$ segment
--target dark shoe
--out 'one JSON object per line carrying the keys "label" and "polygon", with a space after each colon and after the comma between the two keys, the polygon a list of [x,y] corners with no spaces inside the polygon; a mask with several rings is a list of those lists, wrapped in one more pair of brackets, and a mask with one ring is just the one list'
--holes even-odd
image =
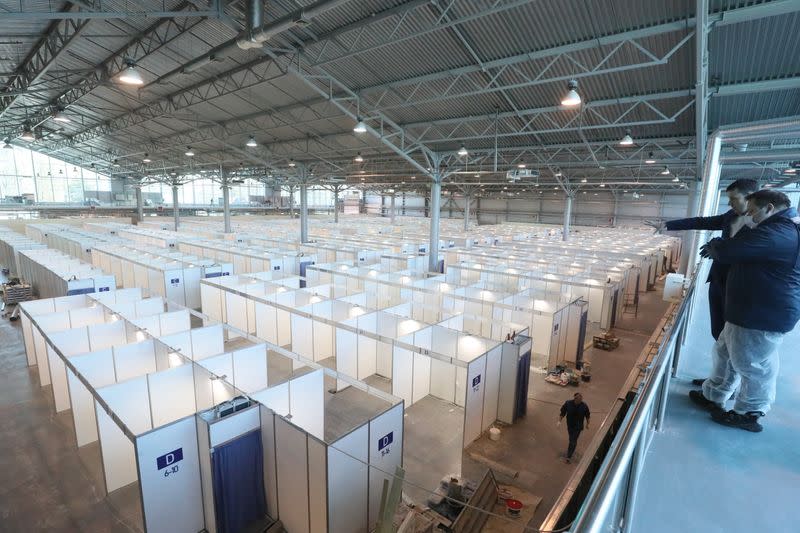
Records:
{"label": "dark shoe", "polygon": [[693,379],[691,383],[695,386],[702,386],[703,384],[706,380],[706,378],[701,378],[703,379]]}
{"label": "dark shoe", "polygon": [[711,416],[714,421],[725,426],[737,428],[753,432],[761,432],[763,427],[758,420],[765,414],[757,411],[744,414],[739,414],[732,410],[726,412],[722,411],[712,412]]}
{"label": "dark shoe", "polygon": [[693,390],[689,392],[689,397],[694,403],[711,412],[722,411],[722,407],[718,404],[706,398],[701,390]]}

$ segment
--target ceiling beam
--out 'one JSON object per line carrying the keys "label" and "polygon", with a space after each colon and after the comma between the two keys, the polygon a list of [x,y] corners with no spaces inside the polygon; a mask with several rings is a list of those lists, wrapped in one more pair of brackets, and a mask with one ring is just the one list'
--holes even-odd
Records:
{"label": "ceiling beam", "polygon": [[[1,120],[7,112],[18,100],[21,96],[3,96],[1,93],[5,91],[14,91],[18,94],[23,93],[42,78],[74,41],[74,40],[89,23],[87,19],[71,19],[50,23],[39,41],[16,69],[16,76],[11,79],[0,92],[0,118]],[[68,3],[64,8],[63,13],[74,14],[77,9],[76,5]],[[1,17],[5,20],[8,14],[4,12]]]}

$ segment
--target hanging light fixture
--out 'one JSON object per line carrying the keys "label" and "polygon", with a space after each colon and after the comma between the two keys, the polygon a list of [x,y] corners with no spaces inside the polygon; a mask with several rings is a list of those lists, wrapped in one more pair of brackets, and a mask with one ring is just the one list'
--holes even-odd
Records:
{"label": "hanging light fixture", "polygon": [[662,175],[668,175],[670,174],[670,170],[669,170],[668,166],[665,166],[663,170],[659,173]]}
{"label": "hanging light fixture", "polygon": [[588,179],[587,181],[587,178],[582,178],[581,181],[581,183],[587,183]]}
{"label": "hanging light fixture", "polygon": [[468,155],[468,152],[465,146],[463,145],[459,148],[458,155],[464,157]]}
{"label": "hanging light fixture", "polygon": [[144,81],[140,73],[137,69],[134,61],[128,59],[126,69],[122,71],[119,75],[117,79],[122,83],[128,85],[132,85],[139,86],[144,84]]}
{"label": "hanging light fixture", "polygon": [[8,139],[4,139],[3,143],[3,149],[13,149],[13,147],[10,143]]}
{"label": "hanging light fixture", "polygon": [[631,130],[627,129],[625,134],[622,138],[619,143],[619,145],[624,146],[630,146],[634,144],[633,141],[631,134]]}
{"label": "hanging light fixture", "polygon": [[257,145],[257,143],[253,135],[250,135],[250,136],[246,144],[246,146],[251,147],[256,147]]}
{"label": "hanging light fixture", "polygon": [[357,121],[357,122],[352,130],[356,133],[366,133],[367,131],[367,127],[364,121],[359,117],[358,116]]}
{"label": "hanging light fixture", "polygon": [[28,125],[25,125],[22,133],[20,136],[21,139],[27,142],[32,142],[36,140],[36,137],[34,133]]}
{"label": "hanging light fixture", "polygon": [[524,163],[520,163],[517,165],[519,169],[524,169],[526,168],[526,164]]}
{"label": "hanging light fixture", "polygon": [[674,182],[679,182],[680,180],[680,178],[676,176],[671,180]]}
{"label": "hanging light fixture", "polygon": [[151,160],[148,153],[145,153],[143,158],[142,161],[144,163],[150,163],[151,161]]}
{"label": "hanging light fixture", "polygon": [[187,151],[186,149],[185,155],[188,157],[193,157],[195,154],[191,147],[192,146],[187,146]]}
{"label": "hanging light fixture", "polygon": [[356,158],[355,156],[354,161],[360,163],[364,161],[364,159],[361,154],[362,153],[358,152]]}
{"label": "hanging light fixture", "polygon": [[116,168],[116,167],[120,167],[120,165],[118,161],[118,159],[114,159],[112,163],[112,166]]}
{"label": "hanging light fixture", "polygon": [[570,107],[578,105],[581,103],[581,98],[577,91],[578,83],[575,79],[568,82],[568,90],[561,102],[562,105]]}
{"label": "hanging light fixture", "polygon": [[63,110],[59,108],[55,112],[52,117],[54,121],[62,123],[70,123],[71,119],[67,116]]}
{"label": "hanging light fixture", "polygon": [[647,159],[645,161],[646,164],[653,164],[657,161],[654,158],[654,154],[653,152],[649,152]]}
{"label": "hanging light fixture", "polygon": [[293,159],[290,159],[288,165],[290,167],[295,167],[296,165],[296,164]]}

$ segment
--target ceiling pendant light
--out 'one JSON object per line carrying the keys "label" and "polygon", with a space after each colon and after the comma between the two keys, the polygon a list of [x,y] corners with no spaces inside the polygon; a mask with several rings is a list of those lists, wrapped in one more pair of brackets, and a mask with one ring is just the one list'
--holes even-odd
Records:
{"label": "ceiling pendant light", "polygon": [[631,130],[627,129],[625,134],[622,138],[619,143],[619,145],[624,146],[629,146],[633,145],[633,140],[631,134]]}
{"label": "ceiling pendant light", "polygon": [[367,131],[367,127],[364,121],[359,117],[358,116],[357,121],[357,122],[352,130],[356,133],[366,133]]}
{"label": "ceiling pendant light", "polygon": [[520,163],[517,165],[519,169],[524,169],[526,168],[526,164],[524,163]]}
{"label": "ceiling pendant light", "polygon": [[654,154],[653,152],[649,152],[647,159],[645,161],[646,164],[653,164],[657,161],[654,158]]}
{"label": "ceiling pendant light", "polygon": [[676,176],[671,180],[674,182],[679,182],[680,180],[680,178]]}
{"label": "ceiling pendant light", "polygon": [[112,163],[112,166],[116,168],[121,166],[120,165],[118,161],[118,159],[114,159]]}
{"label": "ceiling pendant light", "polygon": [[4,139],[3,143],[3,149],[13,149],[13,147],[10,143],[8,139]]}
{"label": "ceiling pendant light", "polygon": [[150,163],[151,161],[150,157],[149,159],[149,154],[145,153],[143,158],[142,161],[144,163]]}
{"label": "ceiling pendant light", "polygon": [[35,134],[34,133],[30,128],[29,126],[25,125],[22,133],[20,136],[21,139],[27,142],[32,142],[36,140]]}
{"label": "ceiling pendant light", "polygon": [[577,91],[578,83],[575,79],[568,82],[568,90],[561,102],[562,105],[570,107],[578,105],[581,103],[581,98]]}
{"label": "ceiling pendant light", "polygon": [[186,149],[185,155],[188,157],[193,157],[195,154],[191,147],[192,146],[187,146],[187,151]]}
{"label": "ceiling pendant light", "polygon": [[356,158],[355,156],[354,161],[360,163],[364,161],[364,159],[361,154],[362,153],[358,152]]}
{"label": "ceiling pendant light", "polygon": [[464,157],[468,155],[468,152],[465,146],[463,145],[459,148],[458,155]]}
{"label": "ceiling pendant light", "polygon": [[128,85],[140,86],[144,84],[144,81],[141,75],[137,69],[134,61],[128,59],[127,64],[127,68],[120,73],[117,79],[122,83]]}
{"label": "ceiling pendant light", "polygon": [[668,166],[665,166],[663,170],[659,173],[662,175],[668,175],[670,174],[670,170],[669,170]]}
{"label": "ceiling pendant light", "polygon": [[293,159],[290,159],[288,165],[290,167],[295,167],[296,165],[296,164]]}
{"label": "ceiling pendant light", "polygon": [[57,122],[64,123],[69,123],[72,121],[71,120],[65,113],[62,109],[57,109],[53,115],[53,120]]}
{"label": "ceiling pendant light", "polygon": [[246,146],[251,147],[256,147],[257,145],[257,143],[253,135],[250,135],[250,136],[246,144]]}

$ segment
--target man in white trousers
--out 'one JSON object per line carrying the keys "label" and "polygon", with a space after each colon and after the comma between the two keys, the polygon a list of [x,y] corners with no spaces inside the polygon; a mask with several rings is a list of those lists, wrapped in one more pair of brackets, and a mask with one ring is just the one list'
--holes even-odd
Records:
{"label": "man in white trousers", "polygon": [[[702,247],[701,255],[731,266],[727,276],[724,312],[725,325],[713,349],[713,367],[710,378],[704,382],[702,390],[690,391],[690,399],[709,410],[714,421],[724,425],[754,432],[762,431],[760,420],[769,410],[775,399],[777,377],[779,366],[778,349],[785,334],[795,328],[800,315],[800,220],[788,197],[781,192],[764,189],[747,196],[749,214],[757,226],[749,231],[741,232],[731,239],[714,239]],[[725,411],[724,404],[735,390],[733,410]]]}

